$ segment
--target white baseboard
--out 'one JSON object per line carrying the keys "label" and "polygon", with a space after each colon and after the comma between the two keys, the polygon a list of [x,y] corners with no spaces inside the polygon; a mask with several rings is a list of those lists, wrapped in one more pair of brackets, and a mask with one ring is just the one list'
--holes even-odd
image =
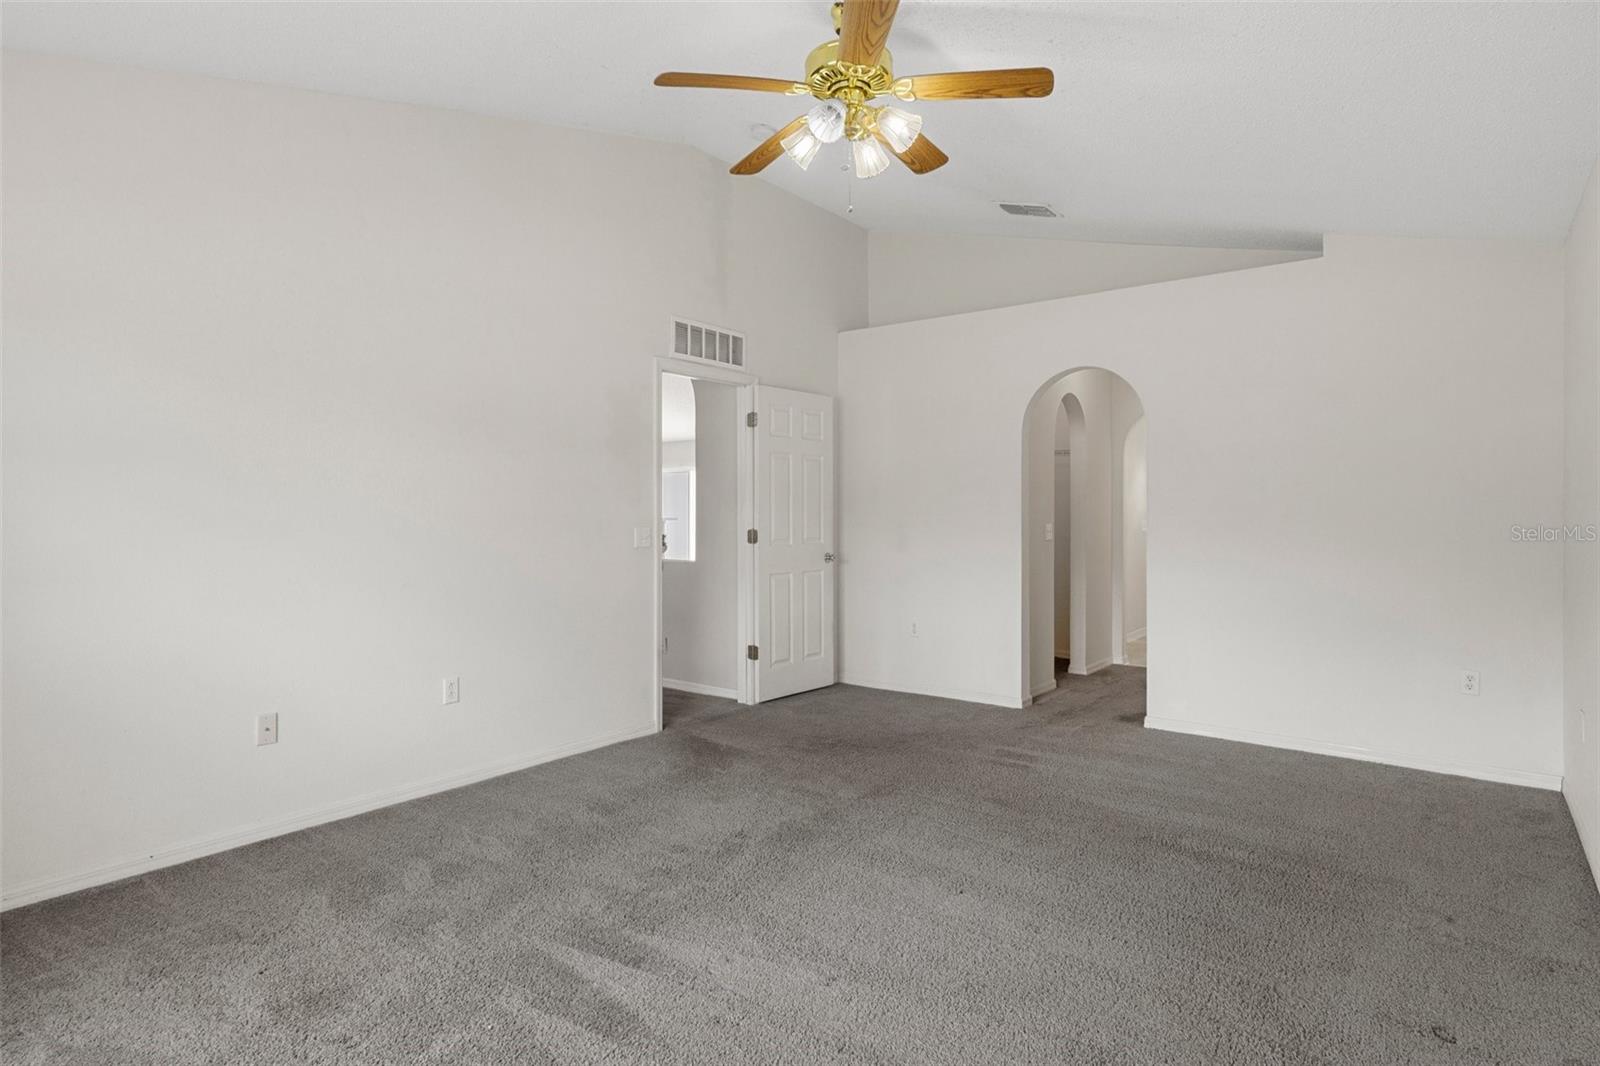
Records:
{"label": "white baseboard", "polygon": [[1019,697],[962,689],[940,689],[909,686],[904,684],[864,679],[853,676],[841,676],[838,682],[866,688],[916,695],[920,695],[1020,710],[1025,704]]}
{"label": "white baseboard", "polygon": [[1053,658],[1066,660],[1070,660],[1070,650],[1055,649]]}
{"label": "white baseboard", "polygon": [[1147,627],[1140,627],[1138,629],[1126,632],[1124,638],[1124,642],[1136,641],[1146,639],[1147,631]]}
{"label": "white baseboard", "polygon": [[688,693],[737,700],[739,695],[736,689],[724,688],[692,682],[663,678],[661,684],[665,688]]}
{"label": "white baseboard", "polygon": [[1562,775],[1503,768],[1451,763],[1410,755],[1378,751],[1357,746],[1327,742],[1239,728],[1151,715],[1147,715],[1143,724],[1148,728],[1370,762],[1507,784],[1560,791]]}
{"label": "white baseboard", "polygon": [[1580,814],[1580,807],[1568,790],[1563,787],[1563,792],[1582,847],[1589,862],[1596,884],[1600,887],[1600,827],[1589,817]]}
{"label": "white baseboard", "polygon": [[0,900],[0,910],[7,910],[138,875],[274,837],[339,820],[428,795],[444,792],[561,758],[658,732],[654,722],[647,725],[576,741],[407,786],[370,793],[351,800],[303,812],[284,818],[264,821],[70,875],[39,879],[6,889]]}
{"label": "white baseboard", "polygon": [[1031,698],[1036,698],[1048,692],[1054,691],[1058,686],[1057,681],[1053,678],[1048,681],[1034,685],[1030,693]]}
{"label": "white baseboard", "polygon": [[1069,673],[1081,676],[1087,676],[1114,664],[1113,658],[1109,657],[1103,659],[1089,664],[1081,671],[1073,669],[1069,666]]}

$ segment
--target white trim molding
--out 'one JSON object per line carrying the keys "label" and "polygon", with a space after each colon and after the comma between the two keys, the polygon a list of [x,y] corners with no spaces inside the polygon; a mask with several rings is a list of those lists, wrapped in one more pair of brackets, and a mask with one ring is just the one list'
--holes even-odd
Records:
{"label": "white trim molding", "polygon": [[740,697],[736,689],[719,687],[700,683],[663,678],[661,683],[664,688],[687,693],[736,700]]}
{"label": "white trim molding", "polygon": [[1579,801],[1566,789],[1564,781],[1562,791],[1582,847],[1590,866],[1596,885],[1600,888],[1600,839],[1591,839],[1589,820],[1580,816],[1578,808]]}
{"label": "white trim molding", "polygon": [[1557,791],[1562,787],[1562,775],[1498,767],[1450,763],[1419,756],[1379,751],[1363,747],[1288,736],[1253,730],[1151,715],[1147,715],[1144,722],[1146,728],[1350,759],[1500,783]]}
{"label": "white trim molding", "polygon": [[1087,664],[1086,668],[1081,671],[1073,669],[1069,663],[1069,673],[1079,676],[1086,676],[1097,672],[1110,666],[1115,664],[1113,657],[1108,657],[1101,660]]}
{"label": "white trim molding", "polygon": [[225,833],[194,840],[70,875],[38,879],[6,890],[0,900],[0,910],[7,910],[129,878],[282,835],[344,819],[425,796],[451,790],[548,762],[660,731],[654,720],[644,725],[548,748],[410,785],[378,791],[347,801],[305,811],[288,817],[247,825]]}
{"label": "white trim molding", "polygon": [[1049,681],[1034,685],[1030,693],[1030,698],[1035,699],[1058,688],[1058,682],[1053,678]]}

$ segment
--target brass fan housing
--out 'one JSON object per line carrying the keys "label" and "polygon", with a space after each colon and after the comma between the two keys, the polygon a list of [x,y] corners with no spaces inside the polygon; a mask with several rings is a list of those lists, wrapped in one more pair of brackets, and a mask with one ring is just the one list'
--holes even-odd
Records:
{"label": "brass fan housing", "polygon": [[895,81],[892,71],[892,57],[886,48],[881,52],[879,65],[869,67],[844,63],[839,60],[840,42],[836,39],[818,46],[808,55],[806,64],[807,74],[805,84],[812,94],[820,99],[838,99],[846,105],[845,137],[850,140],[862,140],[872,135],[872,110],[864,105],[869,99],[890,93]]}
{"label": "brass fan housing", "polygon": [[822,99],[840,98],[850,102],[852,96],[859,95],[858,102],[891,92],[894,81],[891,53],[886,49],[882,51],[878,65],[869,67],[842,63],[839,59],[840,41],[834,40],[820,45],[811,51],[806,60],[806,83],[812,94]]}

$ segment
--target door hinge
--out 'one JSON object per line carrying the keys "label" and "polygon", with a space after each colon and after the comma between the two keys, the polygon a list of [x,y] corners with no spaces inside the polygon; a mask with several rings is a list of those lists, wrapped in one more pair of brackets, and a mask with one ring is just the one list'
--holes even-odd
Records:
{"label": "door hinge", "polygon": [[747,543],[752,544],[758,544],[758,531],[754,528],[747,529]]}
{"label": "door hinge", "polygon": [[747,412],[746,419],[747,428],[756,428],[758,424],[758,415],[756,411]]}
{"label": "door hinge", "polygon": [[757,645],[752,644],[747,646],[747,658],[750,660],[759,660],[759,649]]}

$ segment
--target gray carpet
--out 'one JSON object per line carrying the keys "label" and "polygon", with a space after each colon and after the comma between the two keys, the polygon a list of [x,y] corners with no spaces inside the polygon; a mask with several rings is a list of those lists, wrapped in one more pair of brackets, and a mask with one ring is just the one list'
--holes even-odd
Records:
{"label": "gray carpet", "polygon": [[1,922],[6,1063],[1021,1062],[1126,1063],[1600,1063],[1600,903],[1560,797],[1548,793],[1140,729],[1144,672],[1122,667],[1071,684],[1026,712],[839,687],[752,710],[670,693],[668,732],[5,915]]}

